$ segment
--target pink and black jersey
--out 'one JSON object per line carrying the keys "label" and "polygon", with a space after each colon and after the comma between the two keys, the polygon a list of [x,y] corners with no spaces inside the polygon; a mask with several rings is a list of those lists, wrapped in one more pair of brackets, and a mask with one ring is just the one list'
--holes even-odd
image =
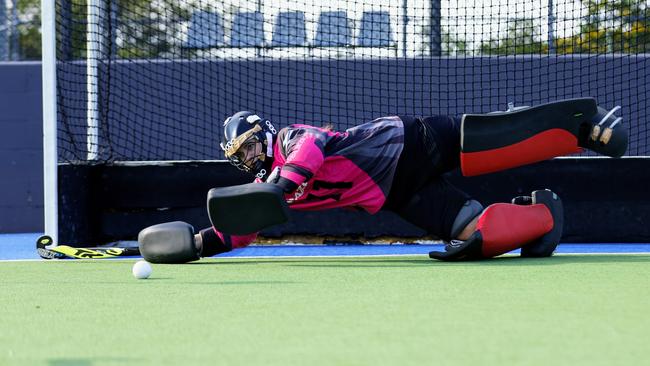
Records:
{"label": "pink and black jersey", "polygon": [[398,116],[391,116],[378,119],[349,129],[343,132],[337,132],[322,128],[299,124],[290,125],[279,132],[273,150],[273,169],[281,167],[280,176],[298,185],[296,189],[285,196],[291,208],[302,210],[316,210],[342,207],[359,208],[373,214],[381,209],[390,191],[398,160],[404,145],[404,124]]}
{"label": "pink and black jersey", "polygon": [[[307,125],[295,124],[281,130],[275,140],[272,151],[273,157],[272,169],[280,168],[280,175],[278,179],[290,182],[292,187],[285,197],[291,208],[302,210],[314,210],[344,207],[359,208],[374,214],[383,208],[393,211],[406,220],[424,229],[429,233],[447,240],[456,214],[468,199],[468,195],[452,186],[442,177],[444,173],[457,168],[459,164],[460,118],[448,116],[438,116],[419,118],[404,116],[385,117],[339,132]],[[217,235],[222,245],[215,249],[215,253],[245,246],[255,240],[256,234],[239,236],[224,235],[211,228],[207,230],[213,235]]]}

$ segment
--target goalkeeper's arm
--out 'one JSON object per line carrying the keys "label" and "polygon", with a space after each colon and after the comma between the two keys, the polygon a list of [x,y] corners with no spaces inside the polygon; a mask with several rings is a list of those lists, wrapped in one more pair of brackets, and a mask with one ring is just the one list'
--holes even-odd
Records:
{"label": "goalkeeper's arm", "polygon": [[233,249],[247,246],[255,240],[258,234],[256,233],[245,235],[231,235],[222,233],[212,227],[210,227],[199,231],[195,236],[195,240],[197,247],[201,248],[201,257],[207,257],[212,256],[229,251]]}
{"label": "goalkeeper's arm", "polygon": [[195,234],[192,226],[186,222],[176,221],[151,226],[144,229],[138,234],[139,250],[145,260],[154,263],[185,263],[229,251],[235,248],[247,246],[256,238],[257,234],[239,235],[233,235],[223,234],[211,227],[203,230]]}

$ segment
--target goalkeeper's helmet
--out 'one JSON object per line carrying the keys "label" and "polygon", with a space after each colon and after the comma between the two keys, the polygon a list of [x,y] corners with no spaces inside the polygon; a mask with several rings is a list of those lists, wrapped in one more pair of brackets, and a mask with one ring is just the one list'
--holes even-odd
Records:
{"label": "goalkeeper's helmet", "polygon": [[251,173],[262,179],[266,176],[272,162],[273,137],[277,134],[277,130],[269,120],[262,119],[257,115],[251,112],[245,111],[241,111],[226,119],[224,123],[224,133],[221,147],[230,163],[241,170]]}

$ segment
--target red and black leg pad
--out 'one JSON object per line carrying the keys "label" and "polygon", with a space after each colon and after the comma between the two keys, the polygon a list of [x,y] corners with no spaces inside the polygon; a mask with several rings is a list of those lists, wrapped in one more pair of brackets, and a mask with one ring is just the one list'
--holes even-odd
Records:
{"label": "red and black leg pad", "polygon": [[518,205],[530,205],[538,203],[545,204],[553,214],[554,220],[554,225],[553,230],[536,240],[523,246],[521,252],[521,257],[547,257],[552,255],[560,240],[563,228],[563,207],[561,199],[555,194],[549,190],[536,191],[530,196],[518,196],[513,198],[511,202]]}
{"label": "red and black leg pad", "polygon": [[[449,261],[474,260],[494,257],[503,254],[539,239],[550,233],[557,234],[554,230],[555,224],[555,210],[550,209],[545,203],[537,203],[525,206],[502,203],[497,203],[488,207],[479,218],[476,230],[469,239],[461,242],[453,242],[447,246],[445,252],[430,252],[429,256],[434,259]],[[559,230],[561,236],[561,224]]]}
{"label": "red and black leg pad", "polygon": [[287,222],[289,218],[289,209],[284,197],[284,192],[278,185],[267,183],[251,183],[241,185],[211,189],[208,193],[207,202],[209,217],[213,227],[223,233],[235,235],[244,235],[254,233],[271,226]]}
{"label": "red and black leg pad", "polygon": [[580,152],[582,147],[579,141],[587,138],[592,122],[598,111],[596,101],[592,98],[580,98],[555,102],[511,111],[477,115],[471,114],[463,115],[461,123],[461,167],[463,175],[472,176],[494,172],[549,159],[558,156]]}

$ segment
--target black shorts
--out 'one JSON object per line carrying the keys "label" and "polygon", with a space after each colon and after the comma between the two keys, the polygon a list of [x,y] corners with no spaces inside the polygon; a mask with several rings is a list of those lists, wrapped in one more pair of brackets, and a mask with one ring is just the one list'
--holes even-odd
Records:
{"label": "black shorts", "polygon": [[396,213],[407,221],[425,230],[430,234],[447,241],[451,239],[451,231],[455,218],[466,201],[470,199],[469,195],[453,186],[444,178],[443,174],[458,168],[460,164],[460,118],[449,116],[436,116],[423,118],[401,117],[405,126],[405,139],[403,152],[400,156],[390,192],[384,208]]}

